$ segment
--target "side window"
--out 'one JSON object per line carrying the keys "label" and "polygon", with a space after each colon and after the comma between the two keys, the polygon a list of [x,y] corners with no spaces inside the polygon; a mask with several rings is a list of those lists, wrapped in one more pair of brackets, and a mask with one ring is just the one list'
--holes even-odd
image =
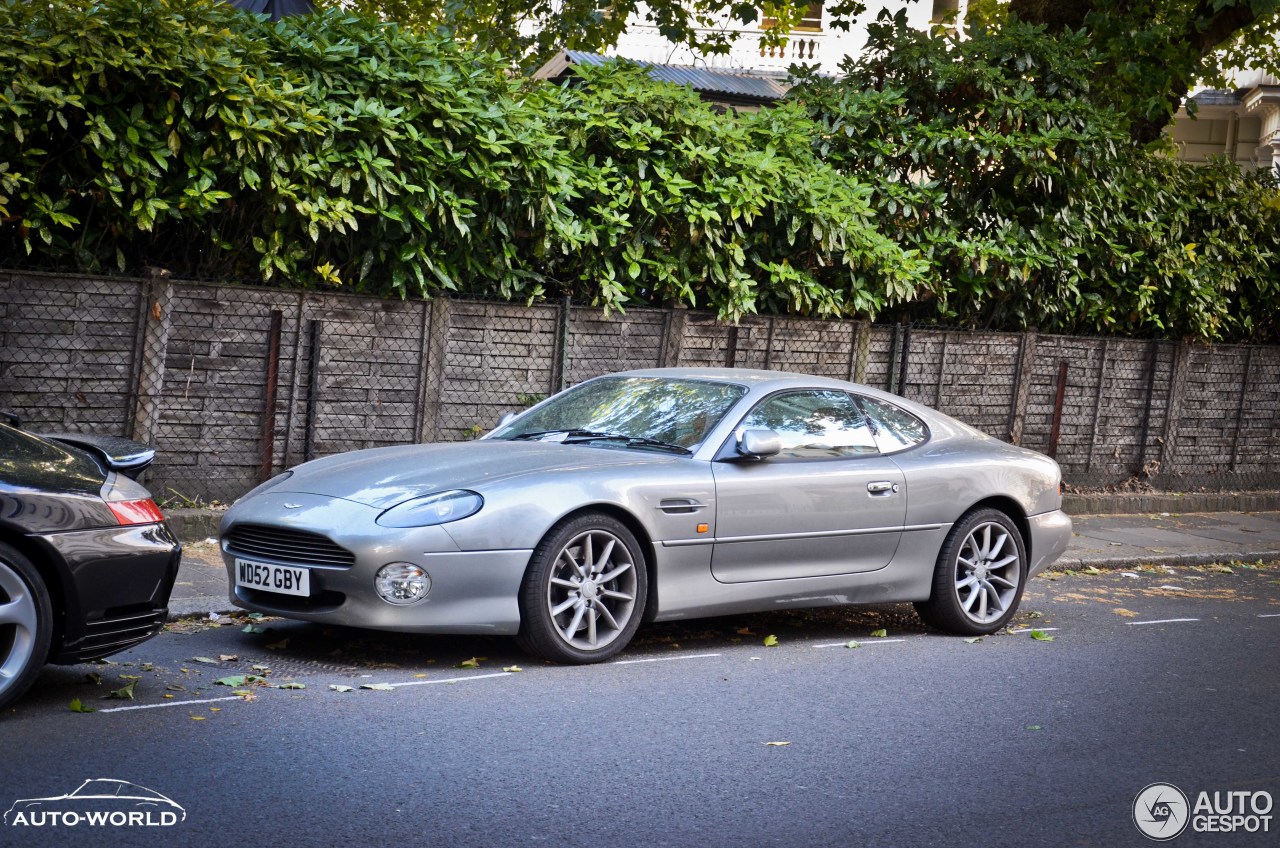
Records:
{"label": "side window", "polygon": [[787,393],[769,398],[749,413],[740,425],[746,429],[769,429],[781,436],[782,448],[779,457],[785,459],[820,459],[857,457],[878,454],[874,439],[867,424],[850,395],[839,391],[802,391]]}
{"label": "side window", "polygon": [[874,431],[875,442],[881,452],[887,454],[903,450],[923,443],[928,437],[927,429],[922,421],[911,414],[890,403],[859,396],[859,401],[866,412]]}

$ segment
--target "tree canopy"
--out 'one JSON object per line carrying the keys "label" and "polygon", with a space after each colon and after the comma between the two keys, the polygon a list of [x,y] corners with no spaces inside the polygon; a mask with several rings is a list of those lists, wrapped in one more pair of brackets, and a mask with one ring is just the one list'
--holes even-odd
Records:
{"label": "tree canopy", "polygon": [[1007,17],[1044,26],[1051,35],[1085,32],[1098,56],[1092,78],[1096,99],[1115,107],[1126,117],[1131,138],[1141,143],[1155,141],[1196,84],[1230,85],[1229,72],[1250,67],[1276,72],[1280,34],[1280,0],[1071,0],[1010,0],[1005,8],[994,0],[978,0],[975,6],[976,17],[996,23]]}

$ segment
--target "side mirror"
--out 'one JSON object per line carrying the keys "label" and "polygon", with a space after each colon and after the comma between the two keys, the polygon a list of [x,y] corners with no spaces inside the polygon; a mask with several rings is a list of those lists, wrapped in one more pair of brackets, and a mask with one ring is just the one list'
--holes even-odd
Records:
{"label": "side mirror", "polygon": [[739,454],[746,457],[761,459],[778,454],[782,448],[780,436],[775,431],[764,429],[749,429],[741,432],[737,440],[737,449]]}
{"label": "side mirror", "polygon": [[504,427],[517,417],[517,413],[512,412],[505,413],[499,418],[495,430]]}

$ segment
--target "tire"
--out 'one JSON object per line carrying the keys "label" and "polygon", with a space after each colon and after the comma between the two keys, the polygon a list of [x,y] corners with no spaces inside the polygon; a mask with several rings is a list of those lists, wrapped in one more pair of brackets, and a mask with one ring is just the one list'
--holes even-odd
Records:
{"label": "tire", "polygon": [[634,636],[643,616],[648,587],[647,567],[638,541],[626,526],[606,514],[591,512],[568,519],[552,529],[534,550],[520,592],[521,627],[516,640],[522,649],[538,657],[565,664],[585,664],[605,661],[622,651]]}
{"label": "tire", "polygon": [[962,635],[984,635],[993,633],[1006,625],[1016,613],[1026,581],[1027,567],[1025,544],[1018,527],[1008,515],[996,509],[984,508],[968,512],[953,527],[942,546],[935,566],[931,596],[928,601],[915,603],[916,611],[926,623],[938,629]]}
{"label": "tire", "polygon": [[47,589],[37,569],[26,557],[10,546],[0,543],[0,709],[6,708],[24,694],[36,678],[48,658],[52,633],[52,607]]}

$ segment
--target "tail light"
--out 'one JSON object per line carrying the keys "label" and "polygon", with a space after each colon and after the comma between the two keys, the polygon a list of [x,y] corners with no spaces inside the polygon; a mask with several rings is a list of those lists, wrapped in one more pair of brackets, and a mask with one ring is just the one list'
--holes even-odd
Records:
{"label": "tail light", "polygon": [[101,496],[117,522],[122,526],[152,524],[164,521],[164,516],[146,488],[134,480],[113,471],[108,477],[101,490]]}
{"label": "tail light", "polygon": [[148,499],[108,502],[106,503],[121,526],[158,523],[164,521],[164,515],[152,499]]}

